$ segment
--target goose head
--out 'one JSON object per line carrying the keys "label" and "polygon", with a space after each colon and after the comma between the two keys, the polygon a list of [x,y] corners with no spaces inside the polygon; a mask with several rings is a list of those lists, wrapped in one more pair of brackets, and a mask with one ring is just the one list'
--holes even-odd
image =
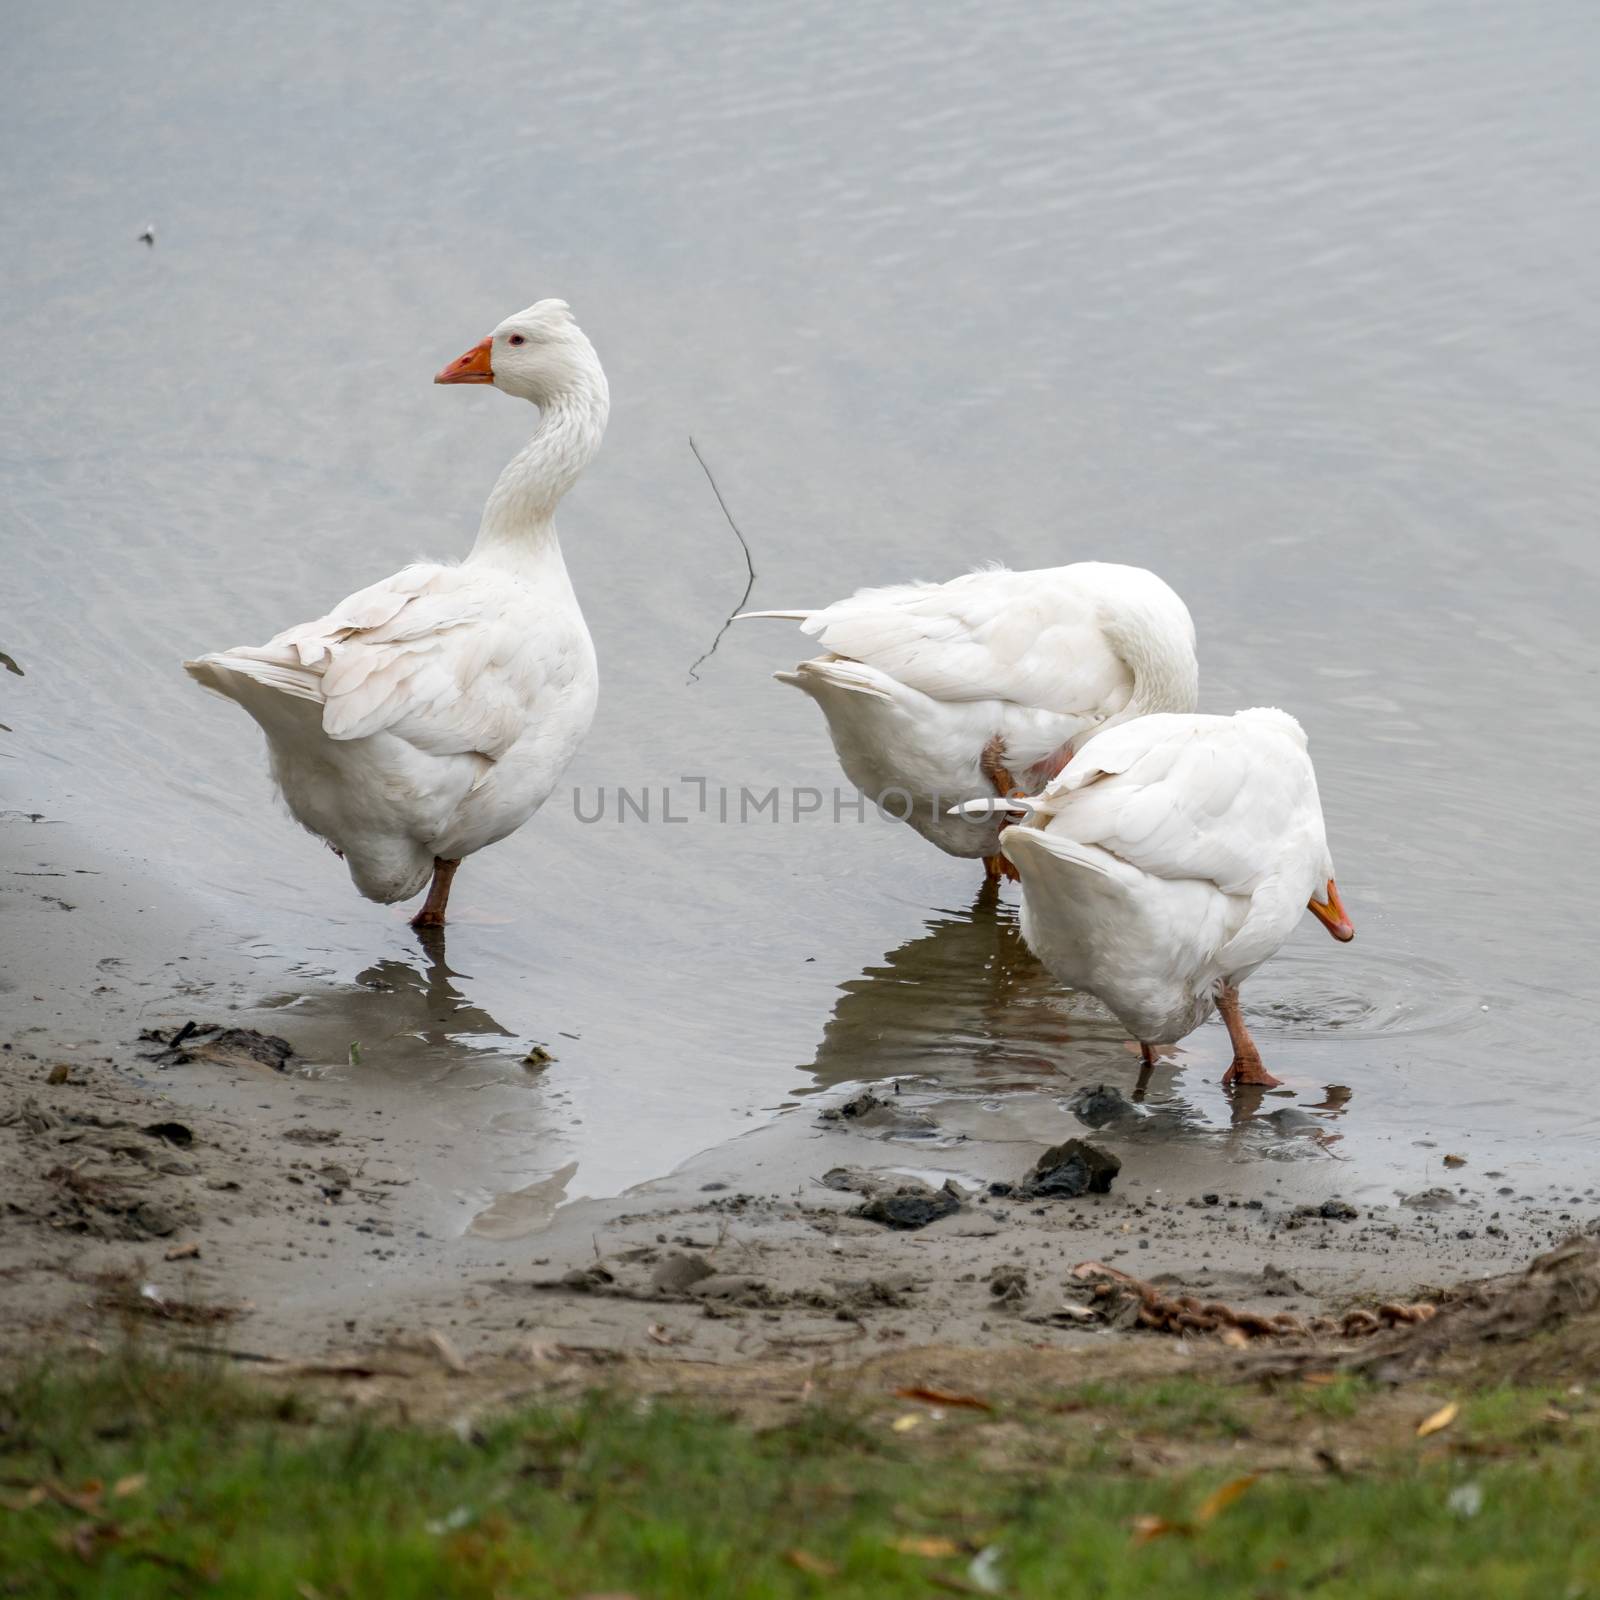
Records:
{"label": "goose head", "polygon": [[1319,874],[1319,886],[1308,899],[1308,909],[1336,940],[1347,942],[1355,937],[1354,927],[1342,903],[1333,874],[1331,861],[1324,858],[1324,867]]}
{"label": "goose head", "polygon": [[542,409],[575,395],[605,389],[597,354],[562,299],[544,299],[504,320],[489,336],[436,374],[435,384],[490,384],[513,396],[530,401]]}

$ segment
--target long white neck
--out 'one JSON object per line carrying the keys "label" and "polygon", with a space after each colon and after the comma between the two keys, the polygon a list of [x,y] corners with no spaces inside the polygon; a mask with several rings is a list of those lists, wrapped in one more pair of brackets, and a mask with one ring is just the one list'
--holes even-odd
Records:
{"label": "long white neck", "polygon": [[1198,664],[1193,644],[1192,623],[1180,605],[1134,606],[1106,630],[1113,635],[1115,647],[1133,675],[1133,690],[1125,708],[1105,723],[1109,726],[1151,713],[1192,713],[1198,705]]}
{"label": "long white neck", "polygon": [[556,546],[554,515],[556,508],[598,450],[608,417],[609,397],[606,381],[597,364],[581,383],[555,397],[542,408],[541,424],[527,445],[506,465],[489,495],[469,561],[521,567]]}

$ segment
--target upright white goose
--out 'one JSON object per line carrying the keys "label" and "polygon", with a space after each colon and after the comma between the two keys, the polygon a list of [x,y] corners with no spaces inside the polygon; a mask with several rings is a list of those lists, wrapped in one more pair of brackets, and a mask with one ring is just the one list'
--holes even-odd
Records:
{"label": "upright white goose", "polygon": [[1218,1008],[1229,1031],[1235,1054],[1222,1082],[1274,1086],[1240,1014],[1238,986],[1281,946],[1306,908],[1341,942],[1355,936],[1337,889],[1305,733],[1296,719],[1279,710],[1257,707],[1229,717],[1167,714],[1146,716],[1098,736],[1037,798],[980,803],[1025,814],[1027,820],[1000,833],[1000,847],[1021,872],[1023,937],[1055,978],[1098,996],[1140,1042],[1149,1063],[1153,1044],[1183,1038]]}
{"label": "upright white goose", "polygon": [[1009,872],[998,848],[999,820],[951,811],[957,802],[1040,789],[1097,732],[1148,712],[1193,710],[1199,688],[1193,623],[1183,602],[1167,584],[1145,568],[1085,562],[1036,571],[980,570],[941,584],[915,583],[865,590],[825,608],[745,613],[797,621],[828,653],[774,676],[812,696],[824,713],[843,772],[861,791],[951,856],[983,858],[990,878]]}
{"label": "upright white goose", "polygon": [[528,820],[548,797],[593,722],[598,683],[594,648],[562,558],[553,520],[556,507],[598,449],[610,408],[606,379],[594,349],[561,300],[546,299],[503,321],[491,335],[434,377],[438,384],[491,384],[540,408],[542,419],[530,442],[504,469],[489,496],[474,547],[460,564],[417,563],[348,597],[326,615],[281,632],[262,647],[242,646],[185,663],[195,680],[243,705],[267,735],[273,776],[293,817],[342,856],[360,893],[384,904],[407,900],[432,882],[413,927],[442,927],[452,879],[462,858],[504,838]]}

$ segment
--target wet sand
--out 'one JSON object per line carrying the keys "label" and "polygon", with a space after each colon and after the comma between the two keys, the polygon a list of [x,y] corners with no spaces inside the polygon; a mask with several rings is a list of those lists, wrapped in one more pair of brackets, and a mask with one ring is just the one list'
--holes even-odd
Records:
{"label": "wet sand", "polygon": [[[968,1094],[908,1070],[871,1085],[880,1105],[862,1118],[838,1114],[864,1087],[845,1081],[645,1182],[603,1199],[566,1199],[570,1171],[495,1192],[482,1186],[481,1128],[459,1108],[482,1097],[510,1117],[546,1067],[537,1054],[513,1076],[502,1066],[440,1094],[426,995],[374,975],[353,986],[300,978],[219,930],[202,903],[91,846],[72,824],[12,814],[4,823],[0,913],[11,932],[0,1079],[0,1169],[8,1174],[0,1252],[0,1326],[10,1338],[95,1334],[117,1310],[243,1351],[304,1359],[441,1333],[464,1357],[554,1346],[720,1362],[804,1358],[836,1348],[1083,1346],[1124,1336],[1084,1312],[1075,1265],[1095,1260],[1180,1293],[1304,1319],[1505,1271],[1600,1216],[1594,1195],[1508,1185],[1501,1174],[1428,1154],[1430,1177],[1410,1196],[1347,1192],[1349,1166],[1338,1157],[1338,1105],[1286,1098],[1276,1121],[1246,1106],[1234,1152],[1172,1136],[1161,1111],[1112,1096],[1110,1119],[1094,1128],[1047,1082]],[[1012,1191],[1049,1145],[1082,1137],[1122,1162],[1108,1194],[1028,1199]],[[284,1069],[227,1050],[180,1061],[157,1040],[190,1021],[281,1036],[294,1050]],[[900,1231],[859,1215],[866,1193],[905,1183],[951,1188],[960,1204],[925,1227]]]}

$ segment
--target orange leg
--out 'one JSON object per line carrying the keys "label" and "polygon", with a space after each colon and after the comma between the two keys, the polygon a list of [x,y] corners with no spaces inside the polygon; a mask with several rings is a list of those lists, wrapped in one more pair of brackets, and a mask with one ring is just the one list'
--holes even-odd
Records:
{"label": "orange leg", "polygon": [[[995,736],[985,746],[980,755],[979,769],[1000,798],[1012,798],[1020,793],[1014,778],[1004,763],[1004,745],[999,736]],[[997,883],[1002,880],[1020,882],[1020,873],[1004,854],[997,853],[983,858],[987,881]]]}
{"label": "orange leg", "polygon": [[439,928],[445,925],[445,912],[453,878],[460,864],[459,860],[446,860],[436,857],[433,876],[425,902],[419,911],[411,920],[411,926],[416,929]]}
{"label": "orange leg", "polygon": [[1140,1040],[1141,1067],[1131,1099],[1136,1103],[1143,1103],[1147,1096],[1149,1086],[1157,1060],[1156,1054],[1153,1046],[1146,1042]]}
{"label": "orange leg", "polygon": [[982,857],[986,881],[997,883],[1001,881],[1020,882],[1020,873],[1011,861],[1001,853]]}
{"label": "orange leg", "polygon": [[993,787],[999,798],[1011,798],[1019,793],[1015,780],[1004,762],[1004,743],[998,735],[989,740],[980,754],[979,769]]}
{"label": "orange leg", "polygon": [[1237,988],[1224,984],[1218,991],[1217,1008],[1224,1021],[1234,1048],[1234,1057],[1222,1080],[1224,1089],[1240,1084],[1272,1088],[1282,1082],[1265,1069],[1258,1050],[1250,1036],[1243,1021]]}

